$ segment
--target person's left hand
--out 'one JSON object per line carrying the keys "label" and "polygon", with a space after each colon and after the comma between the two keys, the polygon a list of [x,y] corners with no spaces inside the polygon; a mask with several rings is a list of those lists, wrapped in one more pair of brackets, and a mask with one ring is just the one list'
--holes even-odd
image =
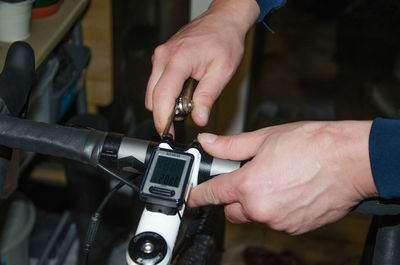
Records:
{"label": "person's left hand", "polygon": [[[155,49],[152,59],[153,66],[146,90],[145,105],[147,109],[152,111],[156,130],[161,134],[173,109],[176,99],[181,92],[185,80],[191,77],[199,81],[198,85],[193,95],[194,108],[191,114],[194,122],[199,126],[203,126],[207,124],[212,106],[226,85],[235,73],[244,53],[244,43],[247,32],[261,12],[255,0],[214,0],[207,11],[183,27],[166,42]],[[173,133],[172,127],[169,132]]]}
{"label": "person's left hand", "polygon": [[285,231],[291,234],[301,234],[337,220],[347,214],[353,206],[365,198],[378,195],[371,173],[368,149],[368,143],[371,121],[347,121],[345,122],[301,122],[271,127],[235,136],[217,136],[209,134],[200,134],[198,138],[205,151],[214,156],[225,159],[242,160],[253,158],[241,168],[231,173],[218,176],[194,188],[189,197],[189,206],[194,207],[210,204],[224,204],[227,219],[235,223],[254,221],[267,224],[273,229]]}

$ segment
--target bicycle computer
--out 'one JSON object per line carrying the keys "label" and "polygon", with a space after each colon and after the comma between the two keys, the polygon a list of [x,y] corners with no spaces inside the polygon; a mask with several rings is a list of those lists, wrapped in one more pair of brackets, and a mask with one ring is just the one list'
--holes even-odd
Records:
{"label": "bicycle computer", "polygon": [[170,215],[174,215],[185,200],[188,182],[192,173],[194,157],[191,153],[184,152],[170,149],[156,148],[153,152],[143,178],[139,193],[141,198],[146,202],[146,208],[151,211],[160,212]]}

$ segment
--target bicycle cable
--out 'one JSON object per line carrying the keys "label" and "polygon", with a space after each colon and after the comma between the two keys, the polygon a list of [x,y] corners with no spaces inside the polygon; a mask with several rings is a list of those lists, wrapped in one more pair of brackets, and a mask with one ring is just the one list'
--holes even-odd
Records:
{"label": "bicycle cable", "polygon": [[[124,181],[120,181],[104,198],[96,210],[92,217],[91,217],[86,236],[84,254],[85,252],[84,265],[89,264],[89,256],[91,248],[94,242],[95,237],[100,224],[101,216],[102,212],[107,204],[114,195],[125,185],[130,185],[128,184],[134,185],[127,181],[134,179],[142,174],[133,174],[125,179],[112,172],[114,174],[118,176],[118,179],[122,179]],[[102,166],[104,169],[108,169]]]}
{"label": "bicycle cable", "polygon": [[111,176],[115,178],[124,184],[128,186],[134,190],[136,192],[140,191],[139,190],[139,188],[135,185],[117,174],[106,167],[99,163],[97,163],[96,166]]}

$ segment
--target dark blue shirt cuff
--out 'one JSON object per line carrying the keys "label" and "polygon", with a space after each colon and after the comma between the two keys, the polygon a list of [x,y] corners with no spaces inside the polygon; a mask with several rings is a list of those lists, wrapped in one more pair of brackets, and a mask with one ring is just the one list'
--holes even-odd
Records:
{"label": "dark blue shirt cuff", "polygon": [[378,118],[373,121],[369,139],[369,151],[371,167],[374,181],[380,196],[387,199],[396,198],[400,198],[400,120],[395,120]]}
{"label": "dark blue shirt cuff", "polygon": [[286,0],[256,0],[260,8],[260,15],[257,21],[257,22],[261,22],[267,14],[273,10],[277,9],[283,6],[286,2]]}

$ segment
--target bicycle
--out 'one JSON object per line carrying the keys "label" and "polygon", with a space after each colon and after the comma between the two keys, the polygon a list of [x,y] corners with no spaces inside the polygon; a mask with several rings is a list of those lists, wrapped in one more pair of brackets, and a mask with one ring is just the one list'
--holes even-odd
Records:
{"label": "bicycle", "polygon": [[[216,258],[213,254],[222,252],[223,229],[217,225],[214,218],[224,219],[220,209],[202,208],[195,222],[195,227],[186,228],[181,234],[177,244],[178,233],[180,229],[190,188],[219,174],[230,172],[240,167],[241,162],[225,160],[214,158],[203,152],[197,141],[187,146],[176,143],[171,136],[165,136],[160,143],[153,142],[127,137],[121,134],[105,132],[87,128],[68,127],[22,119],[18,117],[25,109],[32,77],[32,72],[22,79],[27,66],[31,68],[26,58],[33,58],[32,50],[25,42],[12,44],[0,81],[0,91],[9,91],[11,83],[16,93],[13,97],[1,96],[0,107],[3,111],[0,116],[0,144],[5,147],[75,160],[97,167],[109,175],[120,181],[104,200],[92,217],[85,246],[86,262],[88,259],[90,250],[99,225],[102,210],[110,198],[125,184],[140,194],[146,205],[134,236],[130,241],[126,254],[128,264],[212,264],[211,260]],[[144,177],[140,188],[134,185],[130,180],[144,172]],[[131,176],[124,178],[118,172],[130,172]]]}
{"label": "bicycle", "polygon": [[[149,182],[144,181],[141,189],[143,197],[148,200],[142,217],[144,221],[140,224],[127,252],[127,260],[128,264],[216,264],[214,253],[220,255],[223,249],[222,245],[221,228],[214,222],[214,217],[223,218],[222,212],[207,208],[202,208],[193,228],[185,228],[180,234],[180,239],[176,241],[181,222],[189,187],[202,182],[216,175],[234,170],[240,167],[242,162],[229,161],[211,157],[204,153],[198,144],[194,143],[188,148],[176,143],[170,138],[166,137],[161,144],[127,137],[122,135],[82,128],[67,127],[20,119],[23,116],[34,72],[32,49],[26,43],[15,43],[10,49],[4,69],[0,77],[0,144],[2,148],[0,163],[0,168],[3,178],[9,166],[11,157],[11,148],[34,152],[81,161],[99,168],[120,181],[105,199],[93,217],[88,234],[87,244],[85,245],[87,258],[99,224],[101,212],[110,197],[124,185],[129,186],[139,192],[139,188],[130,183],[130,178],[148,168],[146,175],[151,182],[151,161],[172,151],[172,155],[185,155],[184,167],[191,164],[195,170],[192,179],[187,178],[188,185],[180,183],[180,196],[176,199],[165,202],[159,198],[152,198],[150,189],[143,189]],[[400,259],[399,245],[400,241],[400,205],[395,201],[384,201],[375,199],[364,201],[353,210],[363,214],[375,214],[365,246],[361,264],[397,264]],[[130,177],[124,178],[109,168],[126,171],[134,174]],[[157,195],[168,196],[172,189],[160,189],[155,186]],[[154,179],[171,187],[173,180],[164,177],[164,180]],[[171,223],[172,229],[160,226],[160,220]],[[4,178],[0,183],[0,191],[4,185]],[[10,178],[16,178],[16,174]]]}

